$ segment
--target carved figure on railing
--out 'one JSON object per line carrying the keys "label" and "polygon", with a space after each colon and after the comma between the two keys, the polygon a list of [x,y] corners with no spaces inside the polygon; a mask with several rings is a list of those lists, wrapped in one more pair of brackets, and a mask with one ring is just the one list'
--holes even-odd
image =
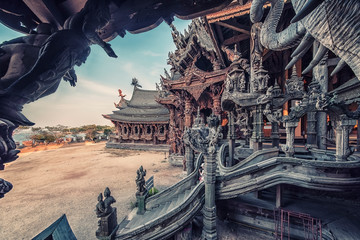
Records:
{"label": "carved figure on railing", "polygon": [[188,145],[196,151],[206,153],[211,153],[209,154],[215,153],[218,144],[218,140],[222,138],[222,128],[219,124],[219,120],[217,116],[212,115],[207,119],[208,123],[208,126],[202,125],[195,126],[192,128],[187,128],[184,133],[183,138],[184,143]]}
{"label": "carved figure on railing", "polygon": [[[98,203],[97,203],[95,211],[98,218],[102,217],[106,215],[105,212],[105,207],[103,199],[103,196],[101,192],[98,196]],[[100,220],[98,224],[99,226],[100,224]]]}
{"label": "carved figure on railing", "polygon": [[240,109],[236,109],[236,120],[234,123],[234,124],[242,133],[245,138],[249,137],[251,133],[251,127],[249,123],[249,112],[247,109],[243,108],[238,108]]}
{"label": "carved figure on railing", "polygon": [[98,202],[95,210],[97,217],[103,217],[111,213],[112,211],[111,203],[112,204],[116,202],[115,198],[111,196],[111,192],[109,188],[107,186],[104,191],[104,195],[105,199],[103,199],[103,196],[101,192],[98,196]]}
{"label": "carved figure on railing", "polygon": [[145,178],[144,178],[146,175],[146,170],[143,169],[143,166],[139,166],[141,167],[137,170],[137,175],[135,181],[136,181],[137,189],[137,195],[142,195],[146,192],[145,183]]}
{"label": "carved figure on railing", "polygon": [[107,186],[104,192],[105,201],[104,199],[105,212],[110,213],[112,210],[111,204],[115,203],[116,202],[115,197],[114,199],[111,195],[111,192],[109,188]]}
{"label": "carved figure on railing", "polygon": [[279,124],[281,122],[282,118],[282,109],[279,109],[275,110],[271,109],[271,105],[269,104],[267,104],[263,112],[266,117],[267,118],[269,122],[273,123],[274,122]]}
{"label": "carved figure on railing", "polygon": [[112,208],[111,205],[117,201],[111,196],[111,190],[107,187],[106,186],[104,193],[105,198],[103,201],[103,196],[101,192],[98,196],[98,202],[96,206],[95,212],[97,217],[100,218],[98,222],[98,229],[96,232],[96,236],[109,236],[115,228],[117,224],[116,208]]}

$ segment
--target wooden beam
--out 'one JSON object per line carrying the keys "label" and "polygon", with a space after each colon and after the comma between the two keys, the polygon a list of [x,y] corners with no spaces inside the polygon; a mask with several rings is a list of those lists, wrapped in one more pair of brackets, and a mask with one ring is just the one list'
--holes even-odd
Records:
{"label": "wooden beam", "polygon": [[249,35],[250,35],[250,31],[247,30],[242,28],[241,26],[240,28],[240,25],[233,23],[220,22],[216,22],[215,24],[225,27],[226,27],[233,30]]}
{"label": "wooden beam", "polygon": [[217,25],[216,23],[215,27],[219,42],[220,42],[220,46],[221,44],[224,40],[224,39],[221,29],[220,25]]}
{"label": "wooden beam", "polygon": [[224,39],[223,45],[229,45],[245,40],[250,38],[250,36],[245,34],[240,34],[242,35],[237,35],[233,37],[229,38],[225,40]]}
{"label": "wooden beam", "polygon": [[273,51],[268,49],[264,49],[263,56],[263,61],[264,61],[270,57],[273,53]]}

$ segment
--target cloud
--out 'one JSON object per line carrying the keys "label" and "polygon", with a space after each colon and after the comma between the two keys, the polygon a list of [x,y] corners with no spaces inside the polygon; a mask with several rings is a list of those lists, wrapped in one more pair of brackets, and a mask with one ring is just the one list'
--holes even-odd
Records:
{"label": "cloud", "polygon": [[146,56],[158,57],[163,56],[163,54],[157,53],[150,50],[145,50],[147,51],[143,51],[142,54]]}
{"label": "cloud", "polygon": [[116,93],[115,94],[116,89],[103,85],[91,80],[81,77],[79,77],[79,82],[78,87],[80,88],[84,88],[95,93],[109,95],[115,95]]}

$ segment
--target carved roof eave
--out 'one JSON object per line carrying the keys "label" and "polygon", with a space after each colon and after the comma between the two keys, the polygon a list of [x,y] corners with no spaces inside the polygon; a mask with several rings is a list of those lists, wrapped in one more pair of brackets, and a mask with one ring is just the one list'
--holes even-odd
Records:
{"label": "carved roof eave", "polygon": [[135,124],[144,125],[161,124],[169,124],[169,121],[148,121],[150,122],[137,121],[131,122],[133,121],[122,121],[114,119],[108,119],[112,121],[112,122],[116,122],[126,124]]}
{"label": "carved roof eave", "polygon": [[[229,5],[223,9],[217,12],[211,13],[206,15],[206,18],[209,23],[213,23],[223,21],[225,21],[229,19],[246,15],[250,15],[250,9],[252,2],[253,1],[250,1],[244,5],[235,4],[231,4]],[[268,3],[263,6],[263,8],[267,8],[271,7],[271,3]],[[291,1],[292,0],[285,0],[285,3],[287,3]]]}
{"label": "carved roof eave", "polygon": [[[167,86],[168,90],[174,90],[188,88],[194,86],[203,85],[207,83],[212,83],[212,84],[223,81],[225,80],[227,71],[228,71],[228,68],[224,68],[226,69],[222,69],[210,72],[206,72],[199,69],[197,69],[196,79],[191,77],[194,76],[194,73],[189,73],[188,76],[182,76],[180,79],[176,80],[170,80],[166,78],[162,78],[163,82],[164,85]],[[191,83],[184,81],[187,79],[192,79]]]}
{"label": "carved roof eave", "polygon": [[159,97],[155,99],[157,102],[163,105],[175,105],[173,106],[178,107],[179,103],[178,100],[178,96],[174,95],[175,94],[171,94],[169,95],[161,98]]}
{"label": "carved roof eave", "polygon": [[184,90],[191,94],[197,102],[201,96],[206,89],[212,85],[221,82],[225,82],[227,69],[222,69],[220,70],[214,71],[210,73],[199,70],[203,74],[196,74],[193,72],[187,76],[183,77],[176,81],[171,81],[165,80],[164,85],[167,86],[168,90],[176,91],[177,90]]}

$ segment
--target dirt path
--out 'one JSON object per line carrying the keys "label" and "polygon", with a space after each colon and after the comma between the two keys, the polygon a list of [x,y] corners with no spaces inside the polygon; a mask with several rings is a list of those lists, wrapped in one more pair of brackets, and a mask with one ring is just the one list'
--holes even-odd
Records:
{"label": "dirt path", "polygon": [[110,188],[113,196],[118,201],[112,206],[117,207],[118,220],[130,212],[130,203],[135,201],[135,195],[136,188],[135,181],[136,171],[142,164],[147,171],[147,177],[154,175],[156,188],[162,189],[177,182],[185,176],[181,168],[173,168],[164,158],[164,153],[152,152],[105,149],[105,142],[96,144],[66,147],[45,151],[22,154],[18,160],[6,166],[6,170],[0,172],[0,177],[10,181],[14,186],[13,190],[0,200],[0,238],[4,240],[31,239],[47,227],[64,213],[66,214],[69,222],[77,238],[87,240],[95,239],[95,232],[97,228],[97,219],[94,211],[99,193],[104,191],[106,185]]}

